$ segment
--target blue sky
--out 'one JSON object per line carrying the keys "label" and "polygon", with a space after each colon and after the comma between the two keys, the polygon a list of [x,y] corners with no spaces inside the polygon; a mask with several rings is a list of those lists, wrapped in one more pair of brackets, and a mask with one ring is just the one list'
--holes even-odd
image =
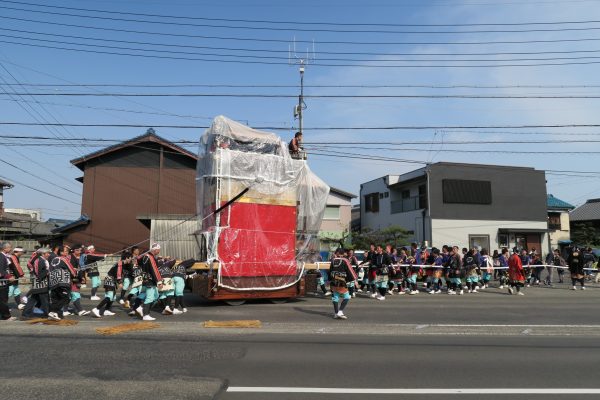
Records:
{"label": "blue sky", "polygon": [[[60,0],[46,5],[135,13],[212,18],[305,22],[377,24],[381,26],[301,25],[187,20],[66,10],[0,1],[0,71],[1,92],[37,93],[53,91],[152,93],[232,93],[297,95],[296,88],[68,88],[57,86],[64,83],[165,84],[297,85],[297,66],[286,65],[288,48],[293,40],[315,42],[315,65],[307,66],[305,85],[369,85],[496,86],[500,88],[306,88],[307,95],[598,95],[598,88],[505,88],[509,86],[598,86],[597,64],[562,65],[530,67],[474,67],[444,68],[437,65],[487,64],[469,61],[413,62],[418,68],[360,68],[349,66],[320,66],[332,57],[367,60],[338,63],[380,65],[377,60],[392,58],[407,66],[414,59],[461,59],[564,58],[545,62],[599,62],[600,23],[555,25],[426,27],[432,24],[479,24],[600,20],[600,1],[521,1],[508,0],[372,1],[200,1],[182,0],[116,1]],[[531,129],[463,130],[322,131],[307,129],[305,142],[349,142],[348,147],[320,150],[431,162],[446,161],[523,166],[549,170],[599,171],[597,154],[583,152],[600,151],[600,128]],[[304,127],[453,126],[598,124],[600,99],[488,99],[308,98]],[[207,125],[214,116],[222,114],[253,126],[290,127],[277,133],[289,140],[297,123],[292,117],[294,98],[144,97],[67,97],[0,95],[0,122],[49,122],[158,125]],[[0,163],[0,176],[16,183],[5,195],[6,207],[43,208],[44,217],[78,217],[81,185],[73,179],[81,175],[68,161],[97,149],[76,145],[56,147],[0,147],[0,158],[31,173],[26,173]],[[408,172],[420,165],[376,160],[348,159],[311,154],[310,167],[329,184],[357,194],[361,183],[386,174]],[[226,58],[165,52],[170,51],[276,55],[278,64],[225,63],[87,53],[39,47],[48,46],[131,53],[135,51],[65,44],[60,41],[110,46],[159,49],[154,55],[202,58]],[[127,139],[145,132],[145,128],[53,128],[0,125],[0,135],[16,135]],[[548,175],[548,192],[577,205],[600,194],[599,176]],[[158,134],[168,139],[198,140],[203,130],[156,128]],[[367,45],[323,43],[328,41],[450,43],[454,44]],[[221,47],[281,51],[274,54],[202,49],[181,46]],[[56,15],[48,12],[156,21],[149,23]],[[309,30],[398,30],[406,33],[326,32]],[[532,41],[568,40],[572,41],[504,44],[465,44],[469,42]],[[218,36],[252,40],[225,40],[181,37],[172,35]],[[31,191],[20,182],[62,196],[63,200]],[[390,148],[377,142],[427,142]],[[15,82],[58,85],[48,87],[6,86]],[[463,32],[474,30],[539,30],[535,32]],[[290,30],[255,30],[248,27],[282,27]],[[299,42],[295,48],[302,53],[313,45]],[[357,53],[401,54],[405,56],[361,55]],[[518,55],[484,55],[480,53],[522,53]],[[381,24],[408,24],[417,26],[392,27]],[[169,25],[164,22],[187,23],[194,26]],[[113,30],[144,31],[153,35]],[[373,145],[356,145],[351,142],[369,142]],[[215,28],[201,24],[231,26]],[[453,141],[466,142],[458,145],[446,144]],[[501,141],[487,145],[480,141]],[[335,56],[331,52],[350,53]]]}

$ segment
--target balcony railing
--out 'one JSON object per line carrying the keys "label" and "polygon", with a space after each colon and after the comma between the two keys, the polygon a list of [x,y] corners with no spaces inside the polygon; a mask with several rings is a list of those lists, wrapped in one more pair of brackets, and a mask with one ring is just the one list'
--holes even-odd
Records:
{"label": "balcony railing", "polygon": [[418,209],[419,201],[419,196],[414,196],[416,197],[411,197],[391,202],[391,213],[393,214],[406,212],[413,211]]}

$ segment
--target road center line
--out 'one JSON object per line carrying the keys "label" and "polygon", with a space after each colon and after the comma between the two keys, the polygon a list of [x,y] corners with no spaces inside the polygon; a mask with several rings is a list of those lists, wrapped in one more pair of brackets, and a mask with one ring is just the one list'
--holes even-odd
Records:
{"label": "road center line", "polygon": [[420,395],[429,394],[436,395],[459,394],[528,394],[560,395],[562,394],[571,395],[585,395],[600,394],[600,388],[492,388],[391,388],[387,389],[379,388],[329,388],[307,387],[254,387],[232,386],[227,389],[227,392],[250,393],[309,393],[332,394],[405,394]]}

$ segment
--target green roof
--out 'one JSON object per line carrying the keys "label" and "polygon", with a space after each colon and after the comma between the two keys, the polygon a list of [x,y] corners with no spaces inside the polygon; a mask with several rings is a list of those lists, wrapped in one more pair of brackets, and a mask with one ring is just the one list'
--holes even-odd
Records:
{"label": "green roof", "polygon": [[547,208],[549,209],[570,210],[574,209],[576,207],[569,203],[559,199],[555,197],[551,194],[547,194]]}

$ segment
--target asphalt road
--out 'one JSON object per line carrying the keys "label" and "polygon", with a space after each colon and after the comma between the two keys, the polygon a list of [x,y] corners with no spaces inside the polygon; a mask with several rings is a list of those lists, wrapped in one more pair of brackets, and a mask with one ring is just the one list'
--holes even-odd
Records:
{"label": "asphalt road", "polygon": [[[524,288],[524,296],[509,295],[506,290],[491,288],[476,294],[466,294],[462,296],[450,296],[445,294],[431,295],[423,292],[415,296],[403,295],[387,296],[385,301],[378,301],[370,298],[365,294],[351,300],[346,312],[349,319],[346,323],[370,326],[380,324],[487,324],[600,325],[600,314],[597,309],[600,302],[600,284],[589,284],[586,291],[571,291],[570,285]],[[219,302],[207,302],[188,294],[186,300],[189,312],[182,315],[165,317],[156,312],[151,313],[159,321],[197,321],[225,319],[257,319],[267,323],[316,324],[330,325],[338,321],[332,321],[333,309],[330,301],[322,296],[309,296],[282,304],[273,304],[265,300],[255,301],[239,306],[228,306]],[[118,314],[113,317],[105,317],[102,321],[125,321],[130,319],[117,303],[112,309]],[[98,302],[89,301],[89,289],[84,292],[83,306],[90,311]],[[90,316],[84,320],[93,320]]]}
{"label": "asphalt road", "polygon": [[[94,329],[133,321],[119,309],[116,316],[102,319],[78,318],[80,324],[73,326],[30,325],[23,322],[0,323],[0,337],[3,361],[0,365],[0,399],[79,399],[258,399],[435,399],[461,397],[495,399],[591,399],[600,397],[600,311],[600,288],[590,288],[584,292],[540,287],[528,289],[526,296],[510,296],[496,289],[474,295],[456,296],[439,295],[393,296],[382,302],[366,298],[353,299],[347,310],[348,321],[333,320],[330,301],[323,298],[306,298],[284,304],[253,303],[238,307],[204,303],[189,297],[190,311],[183,316],[157,317],[158,329],[102,337]],[[206,329],[201,322],[210,320],[260,319],[263,325],[257,329]],[[325,388],[331,391],[399,389],[424,390],[427,394],[379,393],[288,393],[305,388]],[[434,389],[484,390],[486,394],[434,394]],[[541,394],[497,394],[498,389],[527,389]],[[597,393],[573,394],[572,389],[596,389]],[[264,393],[278,386],[284,393]],[[257,393],[237,392],[254,387]]]}

